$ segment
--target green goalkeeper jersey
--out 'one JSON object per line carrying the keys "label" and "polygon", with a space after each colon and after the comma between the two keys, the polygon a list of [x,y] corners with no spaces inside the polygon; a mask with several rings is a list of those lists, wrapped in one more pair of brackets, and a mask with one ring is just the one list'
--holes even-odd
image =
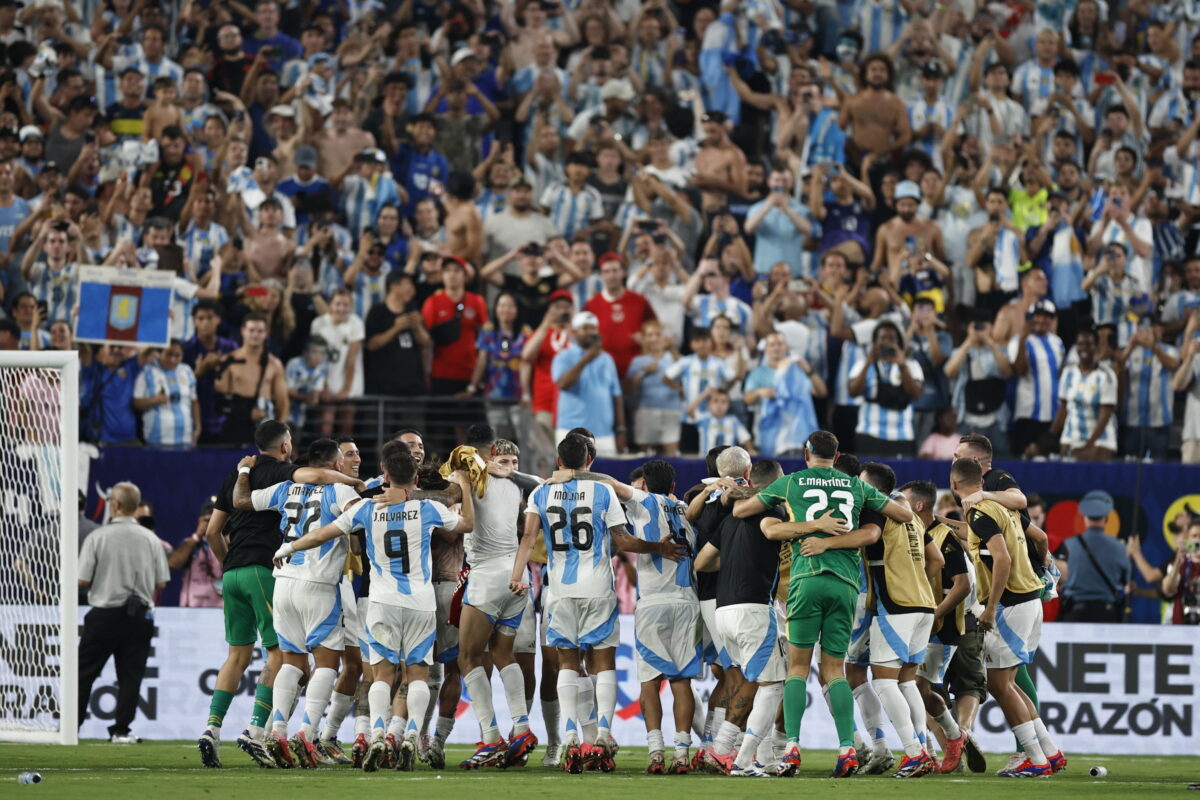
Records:
{"label": "green goalkeeper jersey", "polygon": [[[858,527],[859,515],[863,508],[880,511],[888,504],[888,497],[856,477],[847,475],[831,467],[814,467],[781,477],[759,492],[757,498],[768,508],[784,503],[791,522],[814,521],[832,509],[836,517],[846,520],[852,530]],[[800,553],[801,538],[791,542],[792,552],[790,580],[793,584],[804,577],[829,572],[856,587],[860,586],[862,573],[859,551],[855,549],[831,549],[810,558]],[[823,537],[832,534],[817,534]]]}

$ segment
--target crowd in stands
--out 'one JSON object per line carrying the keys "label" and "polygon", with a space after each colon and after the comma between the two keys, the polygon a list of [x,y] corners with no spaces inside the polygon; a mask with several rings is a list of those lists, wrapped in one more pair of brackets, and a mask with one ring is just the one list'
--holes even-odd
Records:
{"label": "crowd in stands", "polygon": [[[348,427],[361,397],[424,398],[423,417],[476,409],[507,436],[525,411],[548,431],[590,427],[602,452],[702,453],[716,445],[741,444],[767,456],[795,455],[811,431],[826,425],[857,455],[950,457],[960,432],[986,432],[1000,457],[1200,459],[1200,141],[1200,14],[1194,3],[875,0],[750,0],[718,6],[708,0],[291,1],[0,0],[0,280],[0,347],[80,349],[84,437],[101,443],[244,444],[260,418],[284,418],[313,435]],[[170,347],[148,351],[73,342],[81,264],[174,271]]]}

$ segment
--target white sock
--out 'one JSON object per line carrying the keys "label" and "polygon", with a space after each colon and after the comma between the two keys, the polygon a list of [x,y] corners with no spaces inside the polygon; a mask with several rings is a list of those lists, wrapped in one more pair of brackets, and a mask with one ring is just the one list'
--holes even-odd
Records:
{"label": "white sock", "polygon": [[528,714],[524,690],[524,677],[520,665],[514,662],[503,668],[499,671],[513,723],[513,730],[516,735],[523,733],[529,729]]}
{"label": "white sock", "polygon": [[770,741],[772,746],[772,757],[774,761],[780,760],[786,751],[787,745],[787,739],[785,731],[777,729],[772,733]]}
{"label": "white sock", "polygon": [[756,749],[755,756],[755,761],[766,766],[773,761],[773,749],[771,737],[769,735],[761,738]]}
{"label": "white sock", "polygon": [[397,715],[393,715],[390,720],[387,727],[387,734],[397,739],[402,737],[406,726],[407,720]]}
{"label": "white sock", "polygon": [[727,754],[733,749],[734,743],[741,732],[739,728],[731,722],[723,721],[720,726],[714,739],[713,746],[714,752],[721,755]]}
{"label": "white sock", "polygon": [[552,700],[540,699],[543,720],[547,733],[547,747],[552,746],[556,746],[560,741],[560,702],[556,699]]}
{"label": "white sock", "polygon": [[742,746],[744,741],[745,733],[744,731],[739,731],[734,743],[734,749],[740,749]]}
{"label": "white sock", "polygon": [[687,758],[689,752],[691,741],[691,735],[690,731],[686,732],[681,732],[677,731],[674,736],[674,756]]}
{"label": "white sock", "polygon": [[727,707],[718,707],[711,709],[711,719],[708,726],[707,741],[709,744],[713,743],[725,720],[727,712]]}
{"label": "white sock", "polygon": [[712,735],[714,715],[714,708],[710,706],[706,712],[703,729],[699,733],[701,745],[702,748],[712,740]]}
{"label": "white sock", "polygon": [[453,729],[455,722],[455,717],[439,716],[434,735],[434,738],[443,740],[447,739],[449,734]]}
{"label": "white sock", "polygon": [[647,731],[647,746],[649,754],[660,753],[664,753],[665,749],[664,738],[661,729]]}
{"label": "white sock", "polygon": [[356,739],[358,735],[369,735],[371,728],[370,721],[371,719],[369,715],[359,715],[355,717],[354,728]]}
{"label": "white sock", "polygon": [[706,713],[704,709],[704,704],[699,694],[698,690],[693,687],[691,690],[693,695],[694,703],[694,708],[692,722],[692,729],[700,740],[703,741],[707,723]]}
{"label": "white sock", "polygon": [[391,711],[391,688],[388,683],[381,681],[376,681],[371,684],[368,694],[369,718],[369,728],[372,739],[382,739],[386,733],[386,729],[392,716]]}
{"label": "white sock", "polygon": [[873,741],[876,752],[886,750],[886,740],[883,728],[883,709],[879,699],[870,682],[866,682],[853,689],[854,698],[859,708],[863,723],[867,730],[867,734]]}
{"label": "white sock", "polygon": [[1034,765],[1043,765],[1049,762],[1041,747],[1033,720],[1013,727],[1013,732],[1019,742],[1022,746],[1027,757]]}
{"label": "white sock", "polygon": [[420,730],[421,735],[427,735],[437,704],[436,700],[439,696],[440,690],[444,681],[444,665],[435,662],[431,667],[426,682],[429,688],[431,700],[428,704],[422,722]]}
{"label": "white sock", "polygon": [[354,696],[344,694],[334,691],[331,695],[329,708],[321,737],[324,740],[337,740],[340,727],[349,713],[354,703]]}
{"label": "white sock", "polygon": [[206,731],[215,739],[220,742],[221,725],[208,724],[206,727]]}
{"label": "white sock", "polygon": [[1048,758],[1053,755],[1059,752],[1059,748],[1051,737],[1043,721],[1037,716],[1033,721],[1035,732],[1044,755]]}
{"label": "white sock", "polygon": [[301,731],[309,741],[313,741],[319,724],[326,708],[329,704],[332,692],[337,679],[337,672],[334,668],[323,667],[314,670],[305,692],[305,706],[302,721]]}
{"label": "white sock", "polygon": [[500,738],[493,703],[491,683],[483,666],[477,666],[464,676],[463,681],[470,696],[471,704],[479,722],[481,733],[481,740],[485,743],[491,743]]}
{"label": "white sock", "polygon": [[596,684],[594,678],[588,675],[582,675],[577,678],[578,693],[576,702],[577,706],[577,724],[581,727],[583,741],[594,744],[598,738],[597,712],[595,698],[595,690]]}
{"label": "white sock", "polygon": [[915,680],[902,682],[897,685],[904,696],[909,708],[914,731],[922,745],[928,748],[928,739],[926,735],[926,712],[924,704]]}
{"label": "white sock", "polygon": [[909,706],[899,687],[897,679],[874,678],[871,683],[894,728],[899,736],[906,755],[914,757],[921,755],[922,747],[914,732]]}
{"label": "white sock", "polygon": [[429,685],[423,680],[409,682],[408,698],[409,720],[405,733],[406,736],[411,735],[415,736],[419,734],[420,725],[430,704],[431,694]]}
{"label": "white sock", "polygon": [[756,755],[760,741],[759,737],[751,733],[745,733],[738,750],[738,754],[735,760],[735,766],[745,769],[751,765]]}
{"label": "white sock", "polygon": [[559,701],[562,711],[566,716],[564,728],[565,734],[563,741],[579,741],[579,726],[578,722],[579,696],[580,692],[579,685],[580,681],[578,671],[559,668],[557,683]]}
{"label": "white sock", "polygon": [[742,766],[749,766],[757,753],[759,743],[771,735],[783,695],[783,683],[767,685],[760,685],[756,692],[753,705],[747,720],[747,727],[739,755],[739,762],[742,762],[742,754],[747,756]]}
{"label": "white sock", "polygon": [[949,708],[945,708],[935,719],[945,732],[948,739],[957,739],[962,736],[962,732]]}
{"label": "white sock", "polygon": [[273,708],[271,714],[271,729],[273,733],[282,735],[286,737],[293,703],[297,695],[299,682],[303,675],[302,669],[289,664],[282,664],[276,676],[272,692]]}
{"label": "white sock", "polygon": [[596,704],[599,717],[598,724],[598,733],[601,738],[606,741],[611,732],[617,699],[617,678],[615,670],[606,670],[598,673],[596,677]]}
{"label": "white sock", "polygon": [[265,728],[250,724],[247,729],[247,732],[251,738],[257,741],[262,741],[264,738]]}

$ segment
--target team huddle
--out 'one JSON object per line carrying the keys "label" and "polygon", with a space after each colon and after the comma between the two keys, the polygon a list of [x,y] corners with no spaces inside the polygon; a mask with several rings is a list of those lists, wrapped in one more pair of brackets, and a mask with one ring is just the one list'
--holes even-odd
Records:
{"label": "team huddle", "polygon": [[[676,497],[675,470],[666,460],[646,461],[623,482],[589,470],[597,452],[589,431],[575,428],[557,445],[558,469],[545,480],[519,471],[519,448],[478,424],[438,470],[427,464],[419,431],[400,431],[382,449],[379,477],[360,480],[361,456],[353,440],[312,442],[304,468],[292,465],[288,427],[268,420],[256,432],[259,456],[244,458],[222,486],[208,534],[224,542],[227,657],[198,747],[205,766],[220,767],[221,725],[257,640],[268,653],[251,720],[236,744],[267,769],[349,764],[366,771],[446,767],[445,747],[464,688],[480,725],[479,745],[460,768],[523,766],[539,743],[528,722],[536,682],[534,652],[541,647],[540,703],[547,734],[542,764],[572,773],[615,770],[616,649],[621,639],[613,555],[628,553],[636,578],[635,659],[649,752],[647,774],[715,773],[742,777],[795,776],[802,762],[799,744],[813,658],[839,741],[832,777],[889,773],[901,779],[987,767],[970,730],[987,691],[995,697],[1016,738],[1017,750],[997,775],[1042,778],[1065,768],[1067,761],[1038,716],[1036,692],[1026,670],[1040,641],[1043,595],[1054,590],[1045,534],[1024,513],[1026,498],[1010,475],[991,466],[991,443],[978,433],[962,437],[948,480],[962,512],[936,516],[937,490],[926,480],[901,485],[890,467],[840,453],[836,436],[821,430],[810,435],[803,452],[808,467],[789,476],[770,458],[754,462],[741,447],[714,448],[708,455],[709,479]],[[493,703],[492,672],[498,672],[511,719],[502,734]],[[672,694],[673,748],[666,750],[660,692],[666,680]],[[708,668],[717,682],[706,708],[692,685]],[[886,740],[885,714],[905,751],[898,766]],[[343,722],[354,712],[354,734],[348,754],[339,742]],[[288,731],[303,683],[304,705],[299,730]]]}

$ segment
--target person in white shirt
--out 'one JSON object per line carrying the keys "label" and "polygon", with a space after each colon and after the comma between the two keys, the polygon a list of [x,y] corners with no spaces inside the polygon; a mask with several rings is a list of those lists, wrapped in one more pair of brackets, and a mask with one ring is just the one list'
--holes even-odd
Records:
{"label": "person in white shirt", "polygon": [[1127,272],[1135,278],[1143,292],[1151,292],[1154,286],[1153,275],[1153,251],[1154,243],[1153,226],[1147,218],[1137,215],[1133,206],[1131,188],[1124,183],[1112,182],[1106,186],[1107,199],[1101,217],[1092,226],[1087,244],[1090,253],[1095,254],[1105,245],[1115,242],[1126,245],[1130,251]]}
{"label": "person in white shirt", "polygon": [[201,431],[201,419],[195,374],[190,367],[183,363],[183,347],[181,341],[173,340],[161,353],[157,363],[149,364],[139,375],[135,384],[133,404],[135,410],[142,412],[143,422],[143,435],[147,443],[158,446],[183,446],[196,445]]}
{"label": "person in white shirt", "polygon": [[1018,378],[1011,441],[1013,454],[1022,458],[1027,448],[1048,432],[1059,405],[1059,379],[1064,362],[1065,350],[1062,340],[1051,330],[1058,312],[1051,301],[1044,299],[1036,302],[1027,316],[1027,321],[1023,330],[1009,341],[1007,355]]}
{"label": "person in white shirt", "polygon": [[1098,336],[1094,330],[1083,330],[1077,335],[1076,348],[1079,363],[1065,367],[1059,382],[1059,407],[1050,431],[1055,436],[1061,435],[1060,446],[1062,453],[1084,461],[1098,461],[1114,459],[1117,448],[1117,430],[1115,412],[1117,399],[1118,381],[1111,368],[1097,361]]}
{"label": "person in white shirt", "polygon": [[325,434],[332,432],[336,414],[339,430],[348,433],[353,424],[354,406],[341,401],[362,396],[364,392],[363,349],[365,330],[363,319],[353,313],[353,296],[348,289],[337,289],[330,295],[328,312],[318,317],[312,324],[311,335],[320,337],[327,345],[329,366],[326,377],[322,408],[322,429]]}

